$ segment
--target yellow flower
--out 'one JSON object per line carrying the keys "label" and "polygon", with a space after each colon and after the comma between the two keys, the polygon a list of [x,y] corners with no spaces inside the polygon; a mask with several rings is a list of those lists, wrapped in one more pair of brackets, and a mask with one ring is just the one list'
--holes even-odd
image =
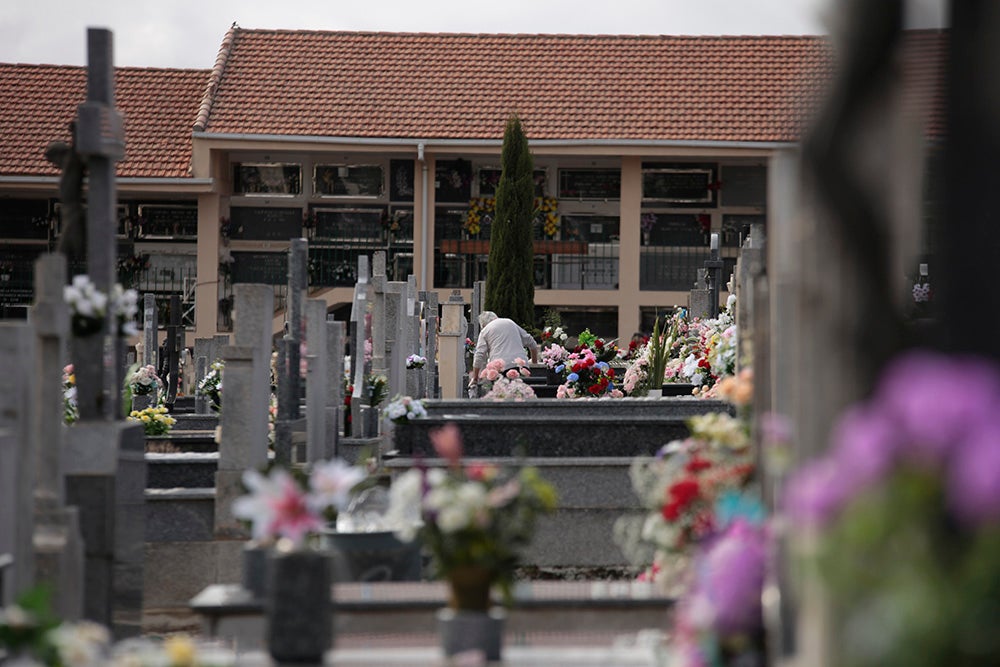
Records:
{"label": "yellow flower", "polygon": [[75,374],[70,374],[67,380],[69,384],[74,384],[75,386]]}
{"label": "yellow flower", "polygon": [[139,412],[135,410],[132,410],[129,416],[132,417],[137,417],[139,414]]}
{"label": "yellow flower", "polygon": [[180,635],[167,638],[164,642],[163,646],[169,660],[169,664],[173,667],[193,667],[196,663],[196,649],[194,644],[190,638],[184,635]]}
{"label": "yellow flower", "polygon": [[149,415],[143,414],[140,418],[144,423],[149,423],[150,419]]}

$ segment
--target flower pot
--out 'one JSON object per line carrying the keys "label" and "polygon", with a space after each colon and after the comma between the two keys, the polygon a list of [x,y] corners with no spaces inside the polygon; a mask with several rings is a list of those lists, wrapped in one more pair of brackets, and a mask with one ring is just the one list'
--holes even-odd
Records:
{"label": "flower pot", "polygon": [[322,533],[322,547],[331,551],[334,582],[414,581],[420,581],[422,566],[419,541],[403,542],[392,532],[388,531],[348,533],[325,529]]}
{"label": "flower pot", "polygon": [[286,553],[274,552],[268,559],[268,586],[265,608],[267,631],[267,644],[270,655],[278,662],[305,662],[322,664],[324,655],[332,646],[332,600],[330,560],[327,553],[314,551],[295,551]]}
{"label": "flower pot", "polygon": [[486,611],[465,611],[448,608],[439,610],[437,616],[439,633],[444,654],[448,657],[473,652],[478,653],[484,662],[495,663],[501,660],[503,633],[506,616],[506,611],[498,606]]}
{"label": "flower pot", "polygon": [[269,549],[252,543],[245,546],[242,553],[242,586],[253,595],[254,599],[264,599],[268,582],[267,569]]}
{"label": "flower pot", "polygon": [[449,607],[457,611],[469,611],[486,612],[491,606],[491,590],[496,574],[494,570],[484,567],[472,565],[454,568],[448,573],[449,595]]}

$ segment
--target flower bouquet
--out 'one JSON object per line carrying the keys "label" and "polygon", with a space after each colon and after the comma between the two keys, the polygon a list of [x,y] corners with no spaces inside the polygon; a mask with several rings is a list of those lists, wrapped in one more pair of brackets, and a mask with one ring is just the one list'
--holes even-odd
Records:
{"label": "flower bouquet", "polygon": [[210,408],[218,413],[221,409],[221,396],[223,385],[223,380],[224,362],[221,360],[217,360],[212,363],[208,372],[205,376],[198,384],[196,388],[196,396],[201,396],[206,397],[209,401]]}
{"label": "flower bouquet", "polygon": [[458,610],[484,611],[489,607],[491,585],[498,585],[506,601],[510,600],[514,572],[519,560],[520,551],[530,542],[539,516],[555,510],[557,498],[553,487],[542,479],[534,467],[502,469],[497,466],[462,462],[462,445],[458,426],[450,424],[433,432],[431,436],[435,450],[448,464],[447,468],[414,468],[401,475],[391,486],[389,515],[402,528],[397,532],[400,538],[409,542],[418,534],[430,552],[438,575],[448,580],[451,588],[450,606]]}
{"label": "flower bouquet", "polygon": [[132,394],[140,396],[155,394],[164,387],[161,379],[156,375],[155,368],[151,365],[141,366],[130,375],[127,381]]}
{"label": "flower bouquet", "polygon": [[108,295],[99,291],[87,275],[81,274],[73,277],[72,284],[64,287],[64,298],[70,309],[72,335],[80,337],[86,337],[97,333],[101,330],[108,305]]}
{"label": "flower bouquet", "polygon": [[896,664],[912,666],[1000,664],[1000,636],[996,631],[996,605],[1000,595],[1000,411],[1000,369],[985,359],[951,358],[925,352],[913,352],[890,365],[870,399],[846,412],[834,430],[828,455],[804,466],[789,479],[783,503],[786,514],[805,536],[815,538],[802,544],[806,561],[824,582],[832,613],[836,664],[861,667]]}
{"label": "flower bouquet", "polygon": [[531,374],[524,359],[518,358],[514,360],[517,367],[504,370],[504,362],[500,359],[489,362],[483,372],[481,379],[490,386],[482,398],[499,401],[507,400],[520,401],[536,398],[534,390],[521,379]]}
{"label": "flower bouquet", "polygon": [[129,413],[128,421],[132,421],[141,422],[147,436],[158,436],[168,434],[176,422],[176,420],[168,414],[166,407],[151,407],[138,411],[134,410]]}
{"label": "flower bouquet", "polygon": [[406,359],[406,369],[419,369],[424,367],[426,363],[426,358],[420,355],[416,354],[410,354]]}
{"label": "flower bouquet", "polygon": [[77,394],[76,381],[72,363],[64,366],[62,378],[64,416],[64,422],[68,425],[75,423],[79,418],[79,411],[77,401]]}
{"label": "flower bouquet", "polygon": [[427,413],[421,401],[408,396],[397,395],[386,407],[384,411],[385,418],[394,423],[403,423],[415,419],[427,417]]}
{"label": "flower bouquet", "polygon": [[557,388],[556,398],[607,397],[621,398],[624,394],[616,387],[616,372],[606,361],[599,361],[592,350],[588,347],[582,347],[568,355],[564,365],[556,366],[554,370],[565,374],[565,382]]}

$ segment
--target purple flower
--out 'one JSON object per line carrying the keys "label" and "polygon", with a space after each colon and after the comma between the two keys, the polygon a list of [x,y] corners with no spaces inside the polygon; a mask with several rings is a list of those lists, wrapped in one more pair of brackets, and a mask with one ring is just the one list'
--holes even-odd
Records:
{"label": "purple flower", "polygon": [[830,459],[820,459],[804,464],[789,480],[784,490],[783,505],[786,513],[795,522],[810,525],[825,525],[833,519],[851,495],[851,490],[846,483],[836,462]]}
{"label": "purple flower", "polygon": [[832,442],[835,457],[845,485],[853,492],[870,484],[881,480],[889,473],[901,444],[899,430],[887,413],[868,406],[857,406],[848,410],[839,420],[833,431]]}
{"label": "purple flower", "polygon": [[713,626],[720,634],[728,634],[753,631],[762,624],[761,595],[765,574],[767,550],[765,532],[738,518],[723,535],[715,542],[706,555],[701,573],[700,587],[712,605],[714,612]]}
{"label": "purple flower", "polygon": [[954,454],[948,473],[948,498],[952,509],[959,518],[970,524],[993,523],[1000,522],[1000,424],[994,423],[983,427],[970,434]]}
{"label": "purple flower", "polygon": [[928,352],[914,352],[902,357],[887,370],[879,387],[876,400],[898,425],[902,436],[911,446],[916,455],[930,462],[942,462],[964,435],[981,421],[990,419],[1000,399],[1000,375],[992,364],[983,359],[953,358]]}

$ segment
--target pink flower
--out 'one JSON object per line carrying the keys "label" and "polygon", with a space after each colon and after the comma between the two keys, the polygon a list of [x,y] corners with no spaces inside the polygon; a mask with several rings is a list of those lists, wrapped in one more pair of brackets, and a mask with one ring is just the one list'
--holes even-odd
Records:
{"label": "pink flower", "polygon": [[348,504],[350,490],[366,477],[365,471],[358,467],[352,466],[340,459],[333,459],[326,462],[320,462],[314,468],[309,478],[309,486],[314,495],[311,504],[314,510],[321,512],[327,507],[331,507],[341,510]]}
{"label": "pink flower", "polygon": [[519,372],[515,369],[511,369],[506,372],[506,376],[507,378],[512,380],[519,377]]}
{"label": "pink flower", "polygon": [[459,428],[453,423],[449,423],[444,426],[430,432],[430,438],[436,453],[440,456],[448,461],[450,465],[455,466],[459,465],[463,452],[461,434]]}
{"label": "pink flower", "polygon": [[268,532],[274,535],[287,538],[297,546],[301,544],[308,533],[322,528],[323,522],[307,501],[307,496],[299,487],[298,483],[285,470],[276,470],[272,475],[277,485],[278,495],[268,498],[271,511],[271,520]]}
{"label": "pink flower", "polygon": [[495,369],[487,367],[485,371],[485,375],[487,379],[492,382],[497,380],[499,377],[499,373]]}

